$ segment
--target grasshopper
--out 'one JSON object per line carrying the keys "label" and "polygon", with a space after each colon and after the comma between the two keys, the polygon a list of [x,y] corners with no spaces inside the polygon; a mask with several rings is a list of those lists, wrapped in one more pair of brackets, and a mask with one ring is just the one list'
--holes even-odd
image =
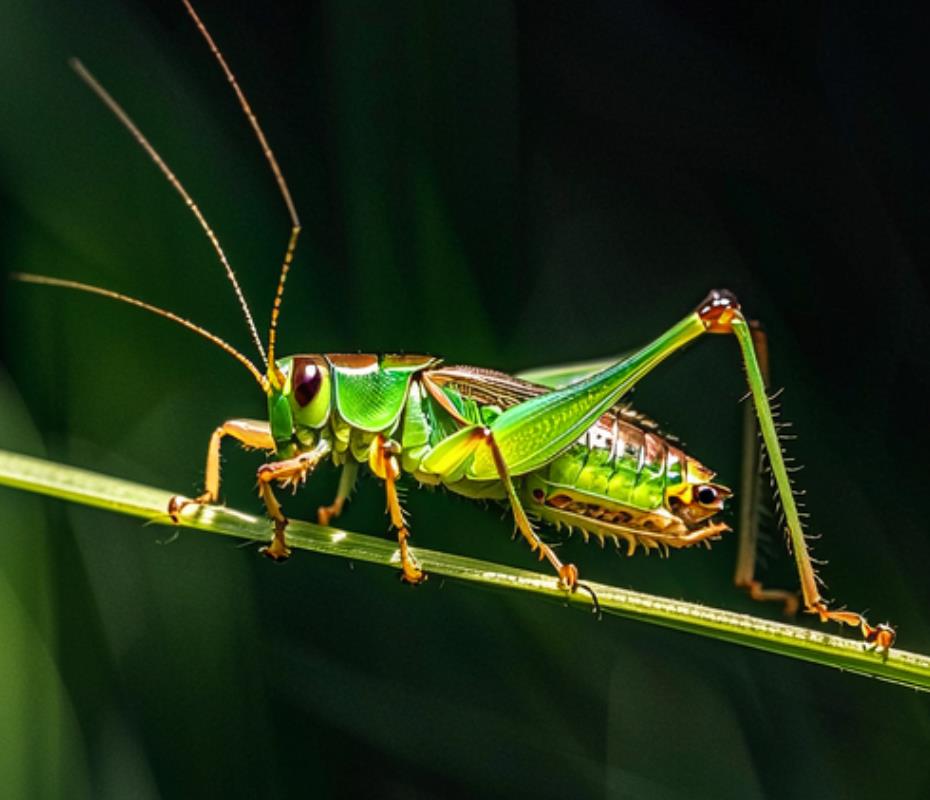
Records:
{"label": "grasshopper", "polygon": [[267,398],[267,420],[231,419],[217,427],[208,441],[204,492],[195,498],[172,497],[167,512],[175,522],[190,508],[220,502],[220,445],[227,436],[274,458],[257,469],[258,490],[273,524],[273,536],[262,552],[278,562],[290,556],[286,535],[288,521],[273,489],[303,484],[326,459],[343,469],[334,502],[318,509],[318,521],[324,525],[340,514],[363,466],[383,482],[389,516],[398,540],[402,579],[416,585],[426,578],[409,547],[410,534],[397,486],[403,475],[471,498],[496,501],[510,508],[517,529],[533,551],[550,564],[562,589],[589,591],[574,564],[564,563],[538,533],[532,520],[612,541],[632,555],[637,548],[664,551],[711,542],[730,530],[717,518],[732,493],[710,470],[624,401],[634,386],[668,357],[704,334],[730,335],[738,342],[752,404],[747,406],[740,550],[735,581],[755,599],[781,601],[789,613],[798,609],[797,593],[766,588],[754,577],[755,507],[760,491],[758,438],[762,443],[800,580],[802,607],[819,618],[858,628],[868,644],[882,653],[893,645],[896,631],[886,623],[871,625],[861,613],[830,608],[820,592],[767,390],[767,349],[763,330],[745,316],[735,296],[715,289],[692,311],[640,350],[612,363],[543,370],[516,376],[484,368],[450,365],[431,355],[309,354],[277,357],[276,332],[287,278],[302,228],[287,183],[253,111],[219,48],[188,0],[182,3],[217,60],[262,148],[290,216],[291,229],[274,298],[266,351],[247,303],[220,244],[196,203],[128,115],[78,60],[71,63],[78,75],[131,133],[189,207],[209,239],[235,291],[264,370],[219,337],[170,311],[104,288],[68,280],[28,274],[14,276],[23,281],[80,290],[124,302],[169,319],[211,341],[247,368]]}

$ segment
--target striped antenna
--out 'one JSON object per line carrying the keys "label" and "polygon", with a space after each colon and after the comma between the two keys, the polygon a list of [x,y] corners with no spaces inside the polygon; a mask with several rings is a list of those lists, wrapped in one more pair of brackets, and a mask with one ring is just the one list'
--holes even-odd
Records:
{"label": "striped antenna", "polygon": [[124,110],[112,97],[78,59],[69,59],[69,64],[79,77],[110,110],[127,129],[149,156],[172,186],[182,198],[195,217],[209,240],[219,259],[233,288],[245,317],[253,340],[263,361],[268,362],[249,307],[240,286],[217,237],[207,222],[198,206],[166,163]]}
{"label": "striped antenna", "polygon": [[189,14],[214,55],[228,82],[232,88],[247,119],[254,132],[275,179],[289,215],[291,223],[291,232],[283,260],[273,305],[268,340],[268,352],[266,360],[269,378],[273,384],[280,388],[279,383],[281,379],[275,366],[274,356],[277,325],[285,284],[295,253],[301,226],[291,194],[283,174],[260,125],[237,80],[208,30],[188,0],[182,0]]}
{"label": "striped antenna", "polygon": [[66,288],[95,294],[140,308],[170,320],[188,329],[210,341],[232,356],[248,369],[266,394],[270,394],[270,387],[267,379],[250,360],[221,338],[190,321],[172,312],[120,293],[99,287],[74,281],[27,273],[13,273],[9,277],[22,282]]}

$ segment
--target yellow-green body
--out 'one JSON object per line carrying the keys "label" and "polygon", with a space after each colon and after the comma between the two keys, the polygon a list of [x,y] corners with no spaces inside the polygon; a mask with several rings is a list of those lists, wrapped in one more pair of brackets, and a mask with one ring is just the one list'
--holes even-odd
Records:
{"label": "yellow-green body", "polygon": [[398,445],[401,470],[423,484],[440,485],[465,497],[506,501],[506,487],[479,447],[466,452],[459,443],[481,429],[491,432],[501,445],[513,485],[523,505],[533,516],[598,536],[645,547],[682,546],[725,527],[708,522],[730,494],[726,488],[712,483],[713,473],[658,432],[649,421],[616,401],[616,386],[657,356],[634,358],[561,386],[544,385],[486,369],[445,365],[435,357],[411,355],[295,355],[276,362],[283,388],[269,397],[270,423],[279,459],[314,450],[322,441],[335,464],[370,463],[373,444],[379,436]]}

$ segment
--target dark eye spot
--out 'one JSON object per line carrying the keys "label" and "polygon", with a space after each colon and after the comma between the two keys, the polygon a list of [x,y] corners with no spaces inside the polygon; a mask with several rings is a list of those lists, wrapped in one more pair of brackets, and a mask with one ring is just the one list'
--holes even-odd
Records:
{"label": "dark eye spot", "polygon": [[295,398],[300,407],[304,407],[314,400],[320,390],[323,381],[323,377],[318,366],[312,362],[306,361],[297,366],[292,380],[292,384]]}
{"label": "dark eye spot", "polygon": [[718,495],[716,489],[710,486],[701,486],[697,491],[697,496],[698,502],[704,505],[710,505],[716,500]]}

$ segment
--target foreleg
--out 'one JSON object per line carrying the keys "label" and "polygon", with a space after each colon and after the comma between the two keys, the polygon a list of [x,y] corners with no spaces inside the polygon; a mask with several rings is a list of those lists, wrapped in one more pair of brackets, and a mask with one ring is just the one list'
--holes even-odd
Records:
{"label": "foreleg", "polygon": [[268,423],[249,419],[233,419],[225,422],[214,431],[209,442],[206,463],[204,492],[196,498],[191,499],[176,495],[169,500],[168,513],[172,520],[177,524],[180,513],[189,505],[213,504],[218,502],[220,483],[220,458],[221,444],[224,437],[229,436],[236,439],[245,447],[273,451],[275,446]]}
{"label": "foreleg", "polygon": [[257,471],[259,491],[268,513],[274,523],[274,536],[271,544],[261,549],[262,553],[277,561],[283,561],[289,557],[290,551],[285,542],[285,532],[288,521],[273,491],[272,483],[276,481],[283,486],[297,486],[303,483],[323,458],[329,453],[330,446],[324,439],[312,450],[290,459],[264,464]]}

